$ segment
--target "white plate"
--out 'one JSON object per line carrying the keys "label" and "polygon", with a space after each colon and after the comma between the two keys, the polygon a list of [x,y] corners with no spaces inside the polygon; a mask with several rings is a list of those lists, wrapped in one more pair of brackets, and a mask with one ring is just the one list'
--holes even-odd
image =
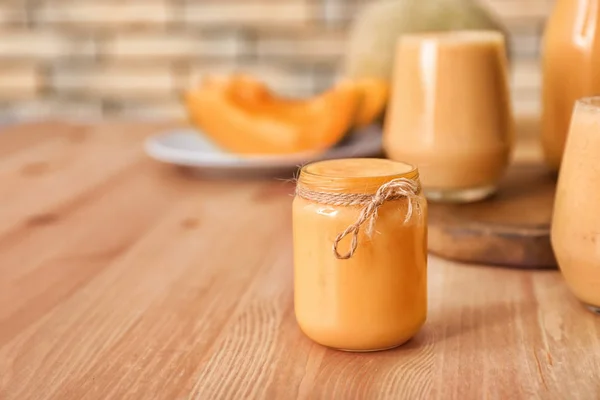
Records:
{"label": "white plate", "polygon": [[282,156],[267,155],[245,156],[229,153],[219,148],[199,132],[191,128],[168,131],[148,138],[145,143],[145,148],[148,155],[156,160],[180,166],[195,167],[195,168],[225,171],[253,170],[257,172],[273,172],[294,169],[301,165],[314,161],[336,158],[367,157],[377,156],[381,154],[381,129],[376,126],[370,126],[359,131],[353,132],[339,144],[325,153],[298,153]]}

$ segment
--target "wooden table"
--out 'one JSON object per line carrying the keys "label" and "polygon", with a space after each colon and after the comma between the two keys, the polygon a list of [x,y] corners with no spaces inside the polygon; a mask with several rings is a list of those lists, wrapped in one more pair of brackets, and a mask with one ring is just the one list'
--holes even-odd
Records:
{"label": "wooden table", "polygon": [[293,314],[290,202],[291,186],[279,181],[206,181],[148,159],[140,146],[143,137],[165,126],[119,123],[90,126],[52,122],[5,128],[0,134],[0,399],[298,399],[600,399],[600,317],[586,311],[570,294],[557,271],[526,271],[458,264],[431,257],[429,267],[429,317],[424,329],[408,344],[396,350],[369,354],[351,354],[330,350],[313,343],[298,330]]}

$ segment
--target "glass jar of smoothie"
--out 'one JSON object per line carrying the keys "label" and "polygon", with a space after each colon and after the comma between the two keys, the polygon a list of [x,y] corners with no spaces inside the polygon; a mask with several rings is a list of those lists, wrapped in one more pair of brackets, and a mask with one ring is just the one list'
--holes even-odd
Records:
{"label": "glass jar of smoothie", "polygon": [[318,343],[332,348],[349,351],[376,351],[400,346],[414,336],[425,322],[427,310],[427,203],[421,192],[418,169],[408,164],[382,159],[338,159],[309,164],[301,168],[293,207],[294,272],[295,312],[299,326],[307,336]]}
{"label": "glass jar of smoothie", "polygon": [[559,174],[551,230],[551,241],[561,271],[568,285],[577,298],[595,312],[600,313],[600,158],[600,97],[583,98],[575,103],[563,159]]}
{"label": "glass jar of smoothie", "polygon": [[402,36],[398,41],[391,99],[386,118],[384,133],[384,146],[387,156],[395,160],[402,160],[416,165],[419,169],[424,192],[428,199],[439,201],[466,202],[483,199],[494,192],[508,165],[513,143],[514,127],[510,101],[504,36],[496,31],[454,31],[450,32],[411,34]]}
{"label": "glass jar of smoothie", "polygon": [[547,22],[542,45],[542,142],[545,158],[549,167],[556,171],[559,169],[563,153],[571,115],[575,101],[582,97],[600,95],[600,26],[600,0],[557,0]]}

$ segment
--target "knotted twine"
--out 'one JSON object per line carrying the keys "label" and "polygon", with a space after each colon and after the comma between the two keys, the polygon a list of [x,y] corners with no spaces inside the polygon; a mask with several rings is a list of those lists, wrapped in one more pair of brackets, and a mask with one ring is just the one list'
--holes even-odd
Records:
{"label": "knotted twine", "polygon": [[[405,224],[411,219],[413,212],[413,201],[416,205],[417,211],[420,212],[418,194],[420,187],[418,182],[407,178],[397,178],[386,183],[380,186],[374,194],[350,193],[333,193],[314,191],[300,185],[296,187],[296,195],[307,200],[316,202],[322,204],[337,206],[363,206],[363,207],[355,223],[349,226],[335,238],[332,250],[337,259],[345,260],[351,258],[355,253],[358,243],[358,235],[363,224],[367,223],[366,231],[367,237],[371,237],[378,214],[378,209],[386,202],[406,198],[408,199],[407,210],[404,222]],[[349,234],[352,234],[352,239],[350,249],[345,255],[338,252],[338,246],[341,240]]]}

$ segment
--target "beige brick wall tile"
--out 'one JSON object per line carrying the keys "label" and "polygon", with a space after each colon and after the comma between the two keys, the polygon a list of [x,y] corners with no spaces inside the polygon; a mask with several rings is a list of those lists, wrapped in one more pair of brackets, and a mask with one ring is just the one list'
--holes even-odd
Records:
{"label": "beige brick wall tile", "polygon": [[0,3],[0,27],[22,27],[26,25],[27,16],[26,15],[26,8],[24,0],[2,0]]}
{"label": "beige brick wall tile", "polygon": [[43,86],[43,77],[35,64],[26,64],[6,65],[0,63],[0,100],[11,99],[23,99],[34,98],[40,93]]}
{"label": "beige brick wall tile", "polygon": [[189,88],[198,85],[205,76],[216,74],[216,75],[233,73],[239,70],[238,64],[235,61],[232,60],[215,63],[203,63],[201,62],[191,63],[185,74],[184,80],[180,82],[182,84],[182,88]]}
{"label": "beige brick wall tile", "polygon": [[314,93],[314,87],[315,83],[313,73],[311,69],[294,69],[283,66],[245,63],[247,64],[225,64],[193,65],[190,71],[186,86],[189,87],[196,85],[204,76],[212,74],[223,74],[235,72],[240,72],[249,74],[263,81],[273,90],[281,95],[294,96],[305,96]]}
{"label": "beige brick wall tile", "polygon": [[319,0],[318,5],[317,16],[319,20],[323,22],[328,26],[336,27],[348,25],[352,20],[354,16],[360,9],[364,2],[353,0]]}
{"label": "beige brick wall tile", "polygon": [[163,60],[167,61],[172,60],[206,58],[234,58],[244,54],[248,50],[248,45],[244,37],[237,33],[221,33],[216,35],[202,36],[195,34],[143,35],[139,34],[131,35],[120,35],[109,41],[103,47],[103,56],[116,60],[146,60],[150,59],[158,61]]}
{"label": "beige brick wall tile", "polygon": [[288,59],[300,64],[305,63],[311,63],[316,61],[332,63],[337,63],[341,58],[345,51],[345,32],[334,32],[322,31],[309,34],[301,35],[280,35],[276,37],[265,35],[259,37],[257,45],[257,53],[260,58],[267,60],[279,58],[284,59]]}
{"label": "beige brick wall tile", "polygon": [[540,62],[537,60],[519,60],[512,65],[511,72],[511,84],[515,90],[536,90],[540,88],[542,83],[542,74]]}
{"label": "beige brick wall tile", "polygon": [[112,57],[116,59],[127,58],[127,59],[136,58],[176,58],[189,57],[194,54],[198,49],[198,44],[194,37],[185,35],[138,35],[120,35],[105,44],[103,48],[104,52],[102,56]]}
{"label": "beige brick wall tile", "polygon": [[8,103],[0,103],[0,120],[23,120],[53,118],[59,118],[71,120],[96,120],[102,118],[102,110],[100,102],[90,101],[92,102],[76,102],[64,100],[40,98],[36,100],[19,101],[15,101]]}
{"label": "beige brick wall tile", "polygon": [[243,26],[282,26],[287,27],[291,25],[300,26],[305,26],[309,24],[316,14],[316,3],[310,0],[249,0],[233,2],[229,1],[210,1],[188,2],[184,7],[184,19],[189,25],[205,27],[218,26],[238,27]]}
{"label": "beige brick wall tile", "polygon": [[512,67],[510,80],[513,106],[516,114],[535,114],[540,112],[541,108],[541,86],[542,76],[540,64],[538,60],[532,59],[530,60],[517,60]]}
{"label": "beige brick wall tile", "polygon": [[143,69],[126,66],[111,66],[107,67],[86,67],[74,68],[70,67],[58,69],[52,74],[51,86],[55,92],[63,95],[87,98],[116,99],[132,99],[153,101],[174,96],[176,85],[176,80],[168,66],[149,66]]}
{"label": "beige brick wall tile", "polygon": [[80,0],[46,0],[41,6],[34,9],[35,22],[41,25],[56,25],[87,30],[100,30],[104,31],[118,29],[138,29],[164,27],[174,19],[174,6],[170,0],[104,0],[100,1]]}
{"label": "beige brick wall tile", "polygon": [[113,117],[131,119],[154,120],[170,120],[187,121],[187,116],[185,108],[181,102],[174,98],[169,101],[154,102],[150,104],[142,102],[128,102],[116,103],[107,114],[108,116]]}
{"label": "beige brick wall tile", "polygon": [[512,30],[510,37],[511,54],[516,60],[537,58],[539,56],[542,36],[540,31],[535,26],[528,29]]}
{"label": "beige brick wall tile", "polygon": [[0,59],[5,60],[17,60],[28,59],[49,60],[69,58],[73,57],[78,58],[90,58],[94,56],[95,52],[95,44],[90,38],[61,35],[57,33],[43,30],[36,31],[14,30],[9,30],[0,32]]}
{"label": "beige brick wall tile", "polygon": [[532,115],[540,115],[542,106],[539,96],[529,96],[522,94],[518,96],[513,96],[512,101],[513,109],[516,117],[523,115],[531,116]]}

